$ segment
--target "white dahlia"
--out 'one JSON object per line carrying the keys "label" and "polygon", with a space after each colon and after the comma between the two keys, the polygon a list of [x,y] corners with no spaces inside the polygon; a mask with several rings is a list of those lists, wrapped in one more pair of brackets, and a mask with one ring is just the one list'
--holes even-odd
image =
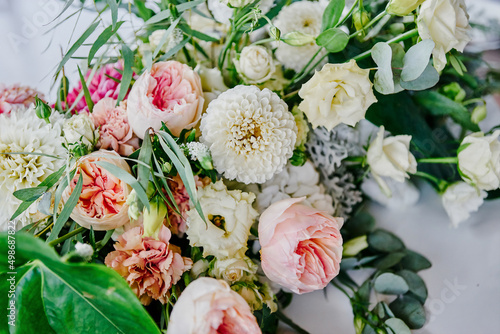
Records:
{"label": "white dahlia", "polygon": [[[275,19],[274,24],[280,31],[282,36],[291,32],[296,31],[317,37],[321,33],[322,16],[325,6],[322,2],[299,1],[283,8]],[[310,43],[302,46],[292,46],[280,41],[280,43],[276,43],[277,47],[275,54],[276,58],[287,68],[293,69],[298,72],[303,68],[320,48],[315,42]],[[316,60],[325,55],[327,51],[323,50],[316,56]],[[320,67],[326,63],[326,59],[317,66]]]}
{"label": "white dahlia", "polygon": [[[54,122],[49,124],[37,117],[34,108],[20,110],[8,116],[4,114],[0,115],[0,230],[6,230],[8,220],[16,210],[21,201],[14,197],[13,193],[18,190],[37,186],[48,176],[59,169],[65,162],[66,151],[63,147],[62,126],[62,122]],[[16,219],[18,229],[29,223],[31,216],[37,213],[37,204],[35,203]],[[48,156],[24,154],[4,154],[9,152],[32,152],[41,153],[62,158],[56,159]]]}
{"label": "white dahlia", "polygon": [[204,215],[206,216],[204,221],[195,208],[191,209],[187,214],[187,224],[188,228],[186,233],[191,245],[194,246],[203,247],[203,252],[204,256],[213,255],[219,258],[226,258],[244,254],[250,232],[250,228],[258,214],[256,210],[252,208],[252,203],[255,199],[255,195],[252,193],[243,192],[239,190],[228,190],[222,181],[217,182],[198,189],[198,199]]}
{"label": "white dahlia", "polygon": [[292,155],[297,136],[297,127],[292,114],[285,103],[277,94],[266,88],[262,90],[254,86],[238,86],[223,93],[216,99],[211,102],[202,118],[200,126],[202,134],[201,141],[207,144],[210,149],[215,168],[220,173],[226,178],[231,180],[235,179],[246,184],[253,183],[262,183],[272,178],[274,174],[279,173]]}

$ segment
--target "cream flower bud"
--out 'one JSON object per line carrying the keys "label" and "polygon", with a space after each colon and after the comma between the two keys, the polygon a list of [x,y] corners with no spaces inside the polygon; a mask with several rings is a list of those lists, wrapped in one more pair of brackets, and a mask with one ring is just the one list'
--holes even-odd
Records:
{"label": "cream flower bud", "polygon": [[268,306],[271,312],[272,313],[277,311],[277,305],[274,299],[274,295],[271,290],[268,284],[263,284],[259,287],[254,283],[239,282],[232,285],[231,289],[237,292],[241,296],[242,296],[249,305],[252,311],[261,310],[264,304]]}
{"label": "cream flower bud", "polygon": [[190,272],[190,276],[195,279],[196,278],[201,274],[209,269],[209,261],[205,259],[201,259],[194,263],[192,267]]}
{"label": "cream flower bud", "polygon": [[367,162],[371,168],[372,174],[381,187],[388,192],[388,188],[381,176],[389,177],[399,182],[404,182],[405,178],[409,178],[408,173],[415,173],[417,170],[417,163],[415,158],[409,150],[409,145],[411,140],[411,136],[407,135],[392,136],[384,139],[384,127],[381,126],[376,138],[369,146],[367,154]]}
{"label": "cream flower bud", "polygon": [[133,189],[128,196],[126,200],[126,205],[128,205],[128,215],[130,219],[134,220],[138,220],[140,213],[137,202],[137,193]]}
{"label": "cream flower bud", "polygon": [[251,280],[254,278],[257,271],[257,265],[251,261],[248,257],[234,257],[236,258],[216,259],[213,266],[213,267],[210,271],[210,275],[216,278],[223,279],[230,284],[234,282],[240,281]]}
{"label": "cream flower bud", "polygon": [[156,196],[149,202],[150,206],[149,211],[145,206],[143,213],[144,234],[142,235],[145,237],[152,237],[158,239],[159,232],[162,226],[168,210],[166,204],[160,196]]}
{"label": "cream flower bud", "polygon": [[90,117],[86,114],[82,113],[77,115],[72,116],[70,119],[66,120],[63,126],[63,130],[64,136],[68,144],[76,143],[80,143],[80,142],[89,148],[92,148],[96,141],[99,136],[98,132],[95,128],[94,124]]}
{"label": "cream flower bud", "polygon": [[464,182],[457,182],[447,187],[446,190],[442,196],[442,203],[454,227],[456,227],[462,222],[469,218],[472,212],[476,212],[483,203],[484,198],[488,195],[485,191],[476,188]]}
{"label": "cream flower bud", "polygon": [[499,188],[500,184],[500,143],[498,139],[500,135],[500,130],[496,130],[492,135],[485,136],[482,132],[474,133],[464,138],[458,151],[458,167],[464,181],[476,186],[479,188],[487,191]]}
{"label": "cream flower bud", "polygon": [[237,71],[245,82],[253,84],[261,83],[270,79],[275,69],[272,56],[268,50],[265,47],[252,45],[244,47],[238,58],[240,59],[234,59],[234,63]]}
{"label": "cream flower bud", "polygon": [[387,13],[389,13],[395,15],[404,16],[409,14],[417,8],[418,6],[424,2],[424,0],[391,0],[387,6],[386,9]]}

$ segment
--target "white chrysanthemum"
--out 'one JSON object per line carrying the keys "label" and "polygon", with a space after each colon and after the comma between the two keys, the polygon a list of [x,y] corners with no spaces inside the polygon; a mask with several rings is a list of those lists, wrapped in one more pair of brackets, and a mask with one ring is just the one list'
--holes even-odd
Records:
{"label": "white chrysanthemum", "polygon": [[[291,32],[296,31],[317,37],[321,33],[322,15],[325,8],[324,3],[305,1],[298,1],[282,9],[276,18],[273,24],[281,31],[281,36]],[[309,61],[320,48],[315,42],[302,46],[292,46],[282,42],[274,44],[278,46],[275,53],[276,58],[286,67],[300,72]],[[323,50],[317,55],[316,60],[325,55],[327,51]],[[318,67],[322,66],[326,63],[325,59]]]}
{"label": "white chrysanthemum", "polygon": [[[0,115],[0,229],[5,230],[9,219],[21,202],[12,195],[17,190],[38,186],[47,176],[56,171],[64,164],[66,152],[62,145],[63,141],[60,121],[49,124],[37,117],[34,108],[30,107],[29,109],[16,111],[8,116],[4,114]],[[30,216],[38,212],[36,203],[17,218],[17,228],[21,228],[30,222]],[[7,152],[34,152],[63,158],[57,159],[48,156],[16,154],[1,154]],[[55,120],[55,116],[50,119]]]}
{"label": "white chrysanthemum", "polygon": [[202,134],[201,141],[209,146],[216,171],[223,174],[225,178],[245,183],[262,183],[272,178],[274,174],[279,173],[292,155],[297,136],[297,128],[293,115],[289,112],[286,104],[281,100],[277,94],[267,89],[261,90],[254,86],[238,86],[223,93],[216,99],[211,102],[202,118],[200,126]]}
{"label": "white chrysanthemum", "polygon": [[468,219],[472,213],[477,211],[482,204],[487,195],[486,191],[478,189],[464,182],[460,181],[450,185],[446,189],[446,190],[442,196],[442,203],[454,227],[458,227],[460,223]]}
{"label": "white chrysanthemum", "polygon": [[335,213],[332,197],[326,193],[326,189],[320,182],[320,175],[316,170],[313,164],[309,160],[302,166],[295,166],[288,164],[284,170],[279,174],[275,176],[269,181],[261,185],[261,192],[257,194],[257,200],[256,202],[258,210],[261,214],[265,210],[272,204],[282,199],[291,198],[305,197],[303,203],[316,209],[321,210],[331,215]]}
{"label": "white chrysanthemum", "polygon": [[256,210],[252,208],[252,203],[255,199],[255,195],[237,190],[228,190],[222,181],[217,182],[198,189],[198,199],[205,217],[204,221],[195,208],[191,209],[187,214],[187,224],[188,228],[186,233],[191,245],[194,246],[203,247],[204,256],[213,255],[221,258],[232,257],[238,254],[244,254],[250,232],[250,228],[258,214]]}

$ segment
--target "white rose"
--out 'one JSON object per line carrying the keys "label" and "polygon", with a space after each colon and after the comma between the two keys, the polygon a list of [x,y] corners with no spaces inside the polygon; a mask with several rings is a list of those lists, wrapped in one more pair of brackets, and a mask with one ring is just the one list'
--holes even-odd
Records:
{"label": "white rose", "polygon": [[74,116],[64,122],[63,129],[64,137],[68,143],[81,143],[85,145],[90,149],[96,142],[99,137],[99,132],[95,128],[94,124],[91,119],[87,114],[82,113]]}
{"label": "white rose", "polygon": [[457,182],[447,187],[446,190],[442,196],[442,203],[454,227],[457,227],[459,223],[463,222],[470,217],[470,213],[476,212],[483,203],[483,199],[487,196],[486,192],[478,189],[464,182]]}
{"label": "white rose", "polygon": [[194,246],[203,247],[204,256],[213,255],[221,258],[234,256],[245,251],[251,226],[258,213],[252,206],[255,196],[253,193],[248,193],[237,190],[233,190],[229,191],[221,180],[215,183],[208,185],[203,188],[198,189],[198,199],[206,220],[202,219],[195,208],[191,209],[188,213],[187,224],[188,228],[186,233],[191,245]]}
{"label": "white rose", "polygon": [[468,34],[471,28],[469,24],[469,18],[464,0],[427,0],[422,5],[417,20],[417,25],[419,34],[422,39],[432,39],[435,43],[433,53],[434,67],[440,72],[446,65],[446,53],[453,49],[462,52],[469,41],[471,40]]}
{"label": "white rose", "polygon": [[251,261],[248,257],[237,257],[233,258],[221,259],[216,259],[214,263],[213,267],[210,271],[210,275],[216,277],[214,278],[223,279],[230,284],[234,282],[241,281],[253,280],[257,271],[257,265]]}
{"label": "white rose", "polygon": [[272,56],[265,47],[252,45],[243,48],[239,56],[239,59],[234,59],[234,63],[237,71],[246,83],[257,84],[269,80],[274,72],[275,67]]}
{"label": "white rose", "polygon": [[309,121],[314,127],[323,126],[331,131],[337,124],[344,123],[353,126],[359,121],[365,117],[366,111],[371,104],[377,101],[372,90],[372,84],[369,79],[369,70],[359,68],[355,61],[351,60],[350,62],[341,64],[326,64],[320,71],[315,73],[311,79],[303,85],[298,94],[303,100],[298,107],[306,114]]}
{"label": "white rose", "polygon": [[481,132],[474,133],[464,138],[459,149],[458,158],[458,167],[464,181],[476,186],[480,189],[487,190],[493,190],[499,188],[500,184],[500,142],[497,140],[500,135],[500,130],[496,130],[492,135],[486,136]]}
{"label": "white rose", "polygon": [[387,6],[386,11],[391,14],[402,16],[406,16],[407,15],[413,11],[421,4],[425,1],[423,0],[391,0]]}
{"label": "white rose", "polygon": [[412,136],[406,135],[391,136],[384,139],[384,128],[382,125],[375,139],[370,145],[367,152],[367,162],[371,169],[372,174],[377,182],[386,194],[391,194],[390,190],[381,176],[389,177],[399,182],[404,182],[405,178],[409,178],[408,173],[415,173],[417,170],[417,163],[415,158],[409,150],[409,146]]}

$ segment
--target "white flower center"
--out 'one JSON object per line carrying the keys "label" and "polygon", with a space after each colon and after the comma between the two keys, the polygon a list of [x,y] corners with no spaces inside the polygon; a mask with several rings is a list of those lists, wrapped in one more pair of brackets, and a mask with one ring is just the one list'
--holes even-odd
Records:
{"label": "white flower center", "polygon": [[260,151],[264,151],[267,141],[266,139],[270,130],[270,124],[266,121],[262,115],[254,115],[254,116],[247,118],[238,117],[234,122],[230,129],[231,135],[228,140],[228,146],[233,149],[239,154],[250,154],[255,150]]}

